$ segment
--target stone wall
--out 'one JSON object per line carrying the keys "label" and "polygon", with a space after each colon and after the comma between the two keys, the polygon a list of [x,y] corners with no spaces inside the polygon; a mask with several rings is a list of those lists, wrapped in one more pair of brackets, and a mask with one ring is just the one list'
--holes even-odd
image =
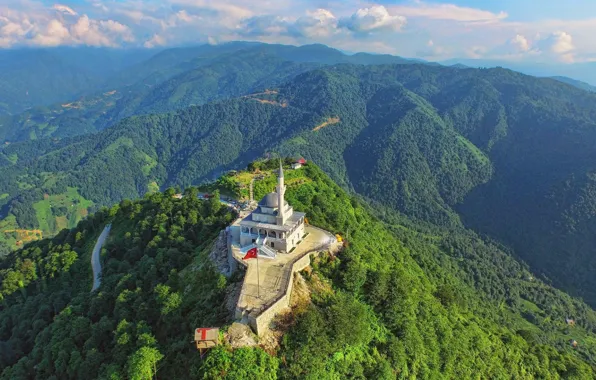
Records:
{"label": "stone wall", "polygon": [[232,270],[230,265],[231,265],[229,258],[229,237],[226,230],[222,230],[218,237],[215,241],[209,254],[209,257],[219,272],[223,274],[228,277],[232,274],[236,267]]}
{"label": "stone wall", "polygon": [[228,277],[232,275],[237,269],[238,263],[236,259],[234,258],[232,250],[232,240],[234,239],[233,232],[230,228],[226,229],[227,252],[227,259],[229,271]]}
{"label": "stone wall", "polygon": [[260,336],[269,331],[271,322],[277,314],[278,314],[290,306],[290,297],[292,292],[294,275],[310,265],[310,253],[308,253],[296,260],[284,275],[285,291],[279,298],[266,307],[263,312],[258,311],[252,312],[249,316],[249,323],[258,336]]}

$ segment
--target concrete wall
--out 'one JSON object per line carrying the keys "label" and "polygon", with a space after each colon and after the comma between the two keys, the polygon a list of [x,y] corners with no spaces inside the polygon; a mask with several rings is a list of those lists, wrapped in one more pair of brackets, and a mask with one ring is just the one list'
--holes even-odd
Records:
{"label": "concrete wall", "polygon": [[234,258],[232,250],[232,245],[233,235],[230,231],[226,231],[227,239],[227,257],[229,269],[229,272],[227,277],[229,277],[237,270],[238,264],[237,260]]}
{"label": "concrete wall", "polygon": [[301,271],[310,265],[310,254],[307,254],[300,258],[292,264],[291,269],[284,274],[285,288],[286,290],[282,296],[275,301],[261,313],[254,312],[249,315],[249,323],[257,335],[262,335],[266,332],[269,331],[271,322],[275,316],[290,306],[290,301],[293,285],[294,274]]}

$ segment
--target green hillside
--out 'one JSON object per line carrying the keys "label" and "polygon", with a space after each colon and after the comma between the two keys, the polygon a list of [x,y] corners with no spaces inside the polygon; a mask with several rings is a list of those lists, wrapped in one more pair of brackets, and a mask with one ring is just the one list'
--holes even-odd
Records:
{"label": "green hillside", "polygon": [[117,71],[95,87],[99,87],[99,91],[85,91],[82,97],[62,96],[59,103],[53,104],[46,102],[17,115],[0,117],[0,142],[6,140],[11,142],[36,139],[49,136],[60,137],[80,135],[100,130],[112,125],[124,118],[133,115],[171,111],[216,100],[250,94],[287,81],[304,72],[320,66],[340,63],[375,64],[400,63],[415,63],[397,56],[361,54],[350,56],[323,45],[293,46],[238,42],[232,42],[227,44],[167,49],[143,61]]}
{"label": "green hillside", "polygon": [[3,49],[0,53],[0,116],[20,113],[29,108],[39,106],[46,106],[60,101],[65,102],[74,97],[94,92],[103,82],[118,72],[134,64],[147,59],[152,52],[134,49],[129,50],[85,48],[25,49]]}
{"label": "green hillside", "polygon": [[[49,172],[61,178],[60,186],[76,187],[82,197],[99,205],[108,205],[126,198],[139,197],[150,189],[197,184],[214,179],[227,170],[240,168],[269,151],[291,156],[303,156],[318,163],[342,188],[349,189],[411,217],[445,227],[470,227],[514,248],[514,254],[530,264],[533,272],[559,287],[596,305],[596,277],[592,276],[596,263],[592,229],[594,202],[592,180],[596,159],[596,95],[549,79],[534,78],[503,69],[463,69],[417,64],[365,66],[348,64],[328,66],[297,74],[305,65],[275,60],[252,73],[249,62],[229,60],[221,63],[237,65],[239,76],[232,82],[239,93],[257,87],[258,77],[272,71],[281,75],[268,78],[281,81],[286,74],[295,78],[260,92],[162,114],[130,117],[99,133],[65,139],[49,139],[6,145],[0,153],[0,193],[9,195],[0,201],[5,216],[14,215],[20,226],[40,226],[30,207],[41,199],[38,188],[46,186],[49,195],[66,192],[46,183],[41,173]],[[222,70],[217,83],[195,81],[189,88],[183,81],[165,92],[179,94],[178,99],[209,99],[193,88],[227,89],[228,70]],[[163,108],[177,107],[171,97],[164,98]],[[259,56],[262,52],[251,50],[247,54]]]}
{"label": "green hillside", "polygon": [[581,89],[591,92],[596,92],[596,86],[593,86],[585,82],[562,76],[555,76],[550,78],[557,80],[561,82],[566,83]]}
{"label": "green hillside", "polygon": [[[105,209],[54,238],[34,243],[0,261],[0,293],[4,299],[0,315],[0,366],[3,379],[139,378],[157,372],[157,378],[215,379],[256,378],[527,378],[582,379],[593,378],[596,367],[596,313],[586,305],[542,283],[498,247],[462,230],[445,230],[411,221],[386,209],[375,210],[385,215],[382,221],[373,216],[370,207],[350,196],[311,163],[292,174],[294,179],[303,179],[288,185],[287,199],[296,209],[307,212],[311,223],[348,236],[345,249],[336,257],[324,255],[303,275],[311,291],[311,302],[295,310],[277,350],[267,352],[259,347],[234,349],[225,344],[209,352],[203,361],[190,342],[195,326],[221,326],[225,331],[231,320],[225,305],[228,286],[242,279],[237,276],[227,280],[216,272],[205,254],[218,233],[234,217],[216,201],[199,201],[196,188],[187,189],[182,200],[173,199],[174,189]],[[112,222],[112,231],[102,257],[104,271],[99,291],[91,293],[89,253],[104,224]],[[578,323],[575,327],[566,326],[564,318],[571,313]],[[581,344],[574,350],[567,340],[576,338]]]}

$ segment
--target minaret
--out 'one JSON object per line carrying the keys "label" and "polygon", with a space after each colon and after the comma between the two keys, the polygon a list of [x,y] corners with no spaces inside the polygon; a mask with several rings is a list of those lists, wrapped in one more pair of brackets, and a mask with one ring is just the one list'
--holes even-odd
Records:
{"label": "minaret", "polygon": [[280,161],[280,165],[278,177],[277,193],[278,195],[278,206],[277,225],[284,225],[286,220],[285,209],[285,199],[284,197],[285,193],[284,176],[281,158]]}

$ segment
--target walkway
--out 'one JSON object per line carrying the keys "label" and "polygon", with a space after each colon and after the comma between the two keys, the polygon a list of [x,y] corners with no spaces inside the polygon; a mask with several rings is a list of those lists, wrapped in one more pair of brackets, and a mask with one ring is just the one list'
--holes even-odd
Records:
{"label": "walkway", "polygon": [[[256,259],[251,259],[244,262],[248,267],[246,271],[243,286],[237,307],[237,312],[260,310],[282,295],[286,290],[287,278],[292,276],[292,271],[291,266],[294,261],[311,253],[328,249],[336,242],[335,236],[327,231],[310,226],[306,226],[305,230],[308,234],[292,253],[279,253],[275,259],[260,258]],[[237,260],[242,262],[243,255],[238,246],[233,246],[232,250],[233,254]]]}
{"label": "walkway", "polygon": [[107,224],[99,237],[93,250],[91,261],[92,268],[93,272],[93,283],[92,292],[96,290],[100,286],[101,280],[101,272],[100,253],[106,238],[108,237],[109,232],[111,228],[111,224]]}

